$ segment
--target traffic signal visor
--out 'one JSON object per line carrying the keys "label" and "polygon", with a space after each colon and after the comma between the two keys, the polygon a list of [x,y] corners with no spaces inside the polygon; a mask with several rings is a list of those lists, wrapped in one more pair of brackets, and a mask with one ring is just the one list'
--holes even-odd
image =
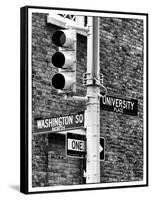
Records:
{"label": "traffic signal visor", "polygon": [[75,36],[75,32],[76,34],[75,30],[67,29],[69,30],[58,30],[54,33],[52,37],[52,41],[56,46],[61,47],[68,47],[68,48],[72,46],[73,46],[74,43],[76,39]]}
{"label": "traffic signal visor", "polygon": [[57,89],[63,90],[64,89],[68,90],[72,90],[74,86],[74,80],[72,76],[73,74],[72,75],[69,71],[68,73],[64,72],[66,73],[59,73],[55,74],[52,78],[52,86]]}
{"label": "traffic signal visor", "polygon": [[55,67],[60,68],[69,69],[73,70],[72,69],[76,61],[75,54],[77,52],[73,51],[69,51],[61,50],[63,52],[59,52],[59,51],[55,53],[52,57],[52,63]]}

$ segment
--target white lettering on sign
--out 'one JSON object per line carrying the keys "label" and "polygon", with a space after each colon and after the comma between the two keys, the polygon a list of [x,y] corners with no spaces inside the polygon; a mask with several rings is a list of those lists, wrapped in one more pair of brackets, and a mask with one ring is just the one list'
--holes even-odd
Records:
{"label": "white lettering on sign", "polygon": [[124,109],[132,111],[136,108],[133,107],[135,106],[134,102],[133,102],[129,100],[125,100],[113,97],[107,96],[103,97],[102,97],[101,101],[103,105],[107,106],[111,106],[113,107],[113,111],[121,113],[124,113]]}
{"label": "white lettering on sign", "polygon": [[38,120],[37,123],[37,128],[39,129],[44,128],[46,128],[53,127],[51,128],[56,127],[61,127],[66,125],[70,125],[73,124],[73,116],[64,116],[62,117],[54,118],[42,120]]}
{"label": "white lettering on sign", "polygon": [[114,111],[116,112],[123,113],[123,109],[121,108],[114,107]]}
{"label": "white lettering on sign", "polygon": [[102,97],[102,103],[105,105],[113,106],[114,107],[126,109],[131,110],[135,109],[134,108],[134,102],[132,102],[128,100],[123,100],[116,98],[105,96],[107,97]]}
{"label": "white lettering on sign", "polygon": [[75,117],[75,121],[76,125],[78,123],[83,123],[84,118],[83,120],[83,114],[77,114]]}
{"label": "white lettering on sign", "polygon": [[68,139],[68,145],[67,143],[68,147],[68,150],[78,151],[83,152],[85,151],[85,141],[81,140],[72,139]]}
{"label": "white lettering on sign", "polygon": [[58,127],[54,127],[53,126],[52,131],[60,131],[65,130],[65,126],[59,126]]}
{"label": "white lettering on sign", "polygon": [[70,115],[64,116],[62,116],[50,118],[40,119],[36,120],[36,131],[40,131],[45,129],[46,130],[55,131],[66,130],[67,128],[78,127],[83,126],[84,124],[84,113],[81,113],[77,114]]}

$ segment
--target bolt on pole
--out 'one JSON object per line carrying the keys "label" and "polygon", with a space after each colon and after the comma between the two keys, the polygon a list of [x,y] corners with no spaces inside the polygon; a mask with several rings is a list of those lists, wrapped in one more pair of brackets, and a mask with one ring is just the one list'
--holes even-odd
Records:
{"label": "bolt on pole", "polygon": [[87,43],[87,73],[90,73],[92,78],[92,84],[88,84],[87,87],[87,92],[88,100],[86,104],[87,110],[86,108],[85,115],[85,120],[87,144],[87,148],[86,167],[86,183],[99,183],[100,181],[100,99],[98,94],[100,93],[100,89],[99,85],[97,85],[95,80],[98,78],[99,70],[99,18],[97,17],[88,17],[88,24],[90,29],[90,33],[88,34]]}

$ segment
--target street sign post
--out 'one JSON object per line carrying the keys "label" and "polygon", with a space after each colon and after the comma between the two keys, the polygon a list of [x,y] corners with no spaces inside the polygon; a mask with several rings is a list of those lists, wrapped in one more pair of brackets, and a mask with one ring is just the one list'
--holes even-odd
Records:
{"label": "street sign post", "polygon": [[84,157],[86,154],[86,136],[72,133],[68,132],[67,134],[66,143],[66,155],[68,156],[72,156],[81,158],[85,158]]}

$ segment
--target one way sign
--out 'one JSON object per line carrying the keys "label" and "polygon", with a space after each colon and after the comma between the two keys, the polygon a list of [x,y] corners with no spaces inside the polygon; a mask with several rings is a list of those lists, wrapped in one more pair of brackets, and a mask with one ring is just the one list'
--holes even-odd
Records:
{"label": "one way sign", "polygon": [[103,161],[105,160],[105,139],[102,137],[100,137],[100,160]]}

